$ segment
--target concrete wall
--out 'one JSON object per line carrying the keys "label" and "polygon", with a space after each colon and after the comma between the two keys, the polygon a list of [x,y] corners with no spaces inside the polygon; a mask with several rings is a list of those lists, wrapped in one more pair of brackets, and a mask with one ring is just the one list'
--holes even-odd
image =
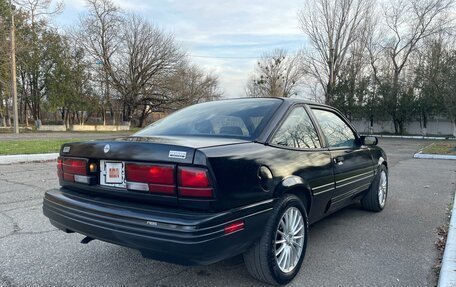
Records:
{"label": "concrete wall", "polygon": [[42,125],[37,129],[40,131],[66,131],[66,126],[64,125]]}
{"label": "concrete wall", "polygon": [[72,131],[126,131],[130,130],[130,126],[128,125],[122,125],[116,126],[118,125],[74,125],[69,129]]}
{"label": "concrete wall", "polygon": [[[427,125],[427,129],[426,133],[432,135],[453,135],[454,131],[454,127],[450,120],[440,119],[442,120],[429,120]],[[372,133],[394,133],[394,124],[390,121],[379,121],[374,123]],[[367,134],[369,131],[370,124],[368,120],[353,120],[352,123],[358,131],[358,132]],[[422,129],[419,122],[417,121],[408,123],[405,127],[407,134],[413,134],[422,135],[423,133]]]}

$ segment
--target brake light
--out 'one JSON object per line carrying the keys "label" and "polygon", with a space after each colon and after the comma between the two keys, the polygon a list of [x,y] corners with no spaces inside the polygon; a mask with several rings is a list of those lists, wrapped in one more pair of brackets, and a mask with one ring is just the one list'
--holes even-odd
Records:
{"label": "brake light", "polygon": [[87,175],[87,160],[83,159],[64,158],[63,161],[63,171],[64,173],[82,175]]}
{"label": "brake light", "polygon": [[174,167],[166,165],[152,165],[130,164],[126,164],[126,175],[127,181],[141,182],[145,183],[164,184],[174,184]]}
{"label": "brake light", "polygon": [[88,176],[88,159],[63,158],[59,158],[57,163],[58,169],[58,173],[59,177],[65,181],[75,182],[87,184],[93,184],[96,176]]}
{"label": "brake light", "polygon": [[154,165],[134,164],[130,163],[126,165],[126,173],[127,187],[134,190],[147,191],[154,193],[169,194],[175,194],[175,187],[174,170],[175,170],[173,165]]}
{"label": "brake light", "polygon": [[179,186],[178,188],[180,196],[209,198],[213,197],[213,189],[210,182],[208,175],[207,169],[202,168],[184,167],[180,167],[178,171]]}

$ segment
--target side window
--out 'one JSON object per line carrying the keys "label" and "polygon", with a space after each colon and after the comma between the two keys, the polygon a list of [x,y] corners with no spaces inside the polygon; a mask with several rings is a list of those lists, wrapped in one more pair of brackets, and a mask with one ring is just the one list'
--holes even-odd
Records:
{"label": "side window", "polygon": [[324,110],[312,109],[313,112],[320,126],[325,137],[329,147],[351,147],[355,146],[355,135],[351,128],[336,114],[332,112]]}
{"label": "side window", "polygon": [[271,142],[272,144],[282,146],[296,148],[320,148],[321,146],[317,133],[307,113],[303,107],[298,107],[293,110],[288,116],[274,136]]}

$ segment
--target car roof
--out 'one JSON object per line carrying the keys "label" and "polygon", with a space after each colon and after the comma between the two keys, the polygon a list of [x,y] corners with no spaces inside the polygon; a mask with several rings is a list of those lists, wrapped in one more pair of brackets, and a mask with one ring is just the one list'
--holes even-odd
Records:
{"label": "car roof", "polygon": [[313,105],[334,108],[328,105],[312,101],[307,100],[300,98],[294,98],[274,97],[243,97],[241,98],[228,98],[220,99],[220,101],[229,100],[258,100],[258,101],[270,99],[277,99],[281,100],[289,105],[296,104],[302,104]]}

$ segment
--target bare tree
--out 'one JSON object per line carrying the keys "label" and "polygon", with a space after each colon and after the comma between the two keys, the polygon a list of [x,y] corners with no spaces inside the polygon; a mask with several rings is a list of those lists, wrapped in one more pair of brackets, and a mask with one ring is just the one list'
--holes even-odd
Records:
{"label": "bare tree", "polygon": [[123,95],[124,99],[123,115],[125,120],[129,120],[137,107],[140,105],[153,105],[154,99],[159,99],[164,96],[161,91],[166,78],[173,74],[183,59],[184,55],[180,49],[175,43],[173,35],[165,32],[156,26],[153,25],[143,18],[136,15],[129,15],[125,22],[122,37],[122,41],[119,55],[107,61],[107,66],[113,83],[116,89]]}
{"label": "bare tree", "polygon": [[290,97],[297,94],[300,84],[302,84],[303,74],[300,68],[300,54],[288,55],[284,49],[276,49],[269,53],[264,54],[260,60],[258,61],[253,74],[247,83],[246,92],[247,96],[252,97]]}
{"label": "bare tree", "polygon": [[206,75],[199,69],[186,63],[185,54],[176,43],[174,36],[140,16],[123,12],[110,0],[87,0],[89,7],[89,14],[81,19],[79,29],[73,33],[89,56],[90,61],[97,64],[92,65],[93,69],[105,83],[103,91],[105,102],[109,107],[111,89],[118,93],[122,114],[123,121],[129,121],[133,118],[139,119],[139,126],[143,125],[149,114],[155,111],[164,110],[174,107],[178,99],[183,103],[191,103],[215,98],[219,95],[217,78],[212,75]]}
{"label": "bare tree", "polygon": [[10,78],[10,68],[9,63],[10,48],[8,39],[9,33],[8,27],[10,26],[9,20],[10,18],[8,4],[6,1],[0,1],[0,118],[1,126],[6,127],[7,125],[7,121],[10,122],[9,112],[8,107],[8,103],[10,96],[10,81],[7,80]]}
{"label": "bare tree", "polygon": [[182,107],[193,104],[216,100],[220,98],[223,94],[218,85],[218,77],[210,73],[206,73],[201,69],[198,66],[183,62],[177,69],[173,76],[168,79],[170,93],[174,94],[173,98],[178,107]]}
{"label": "bare tree", "polygon": [[14,0],[13,2],[26,11],[30,14],[30,20],[33,26],[37,21],[43,18],[47,18],[60,13],[64,10],[64,5],[62,1],[55,2],[55,7],[51,7],[54,1],[50,0]]}
{"label": "bare tree", "polygon": [[30,35],[25,36],[29,38],[30,42],[20,47],[18,51],[27,54],[28,60],[26,65],[19,64],[19,69],[22,74],[20,78],[22,81],[22,113],[26,126],[28,126],[28,116],[27,107],[31,110],[34,120],[40,120],[41,116],[41,107],[42,101],[45,96],[45,92],[44,73],[47,71],[40,66],[44,61],[45,56],[43,50],[43,36],[39,34],[44,32],[49,18],[62,12],[64,7],[63,2],[56,2],[54,7],[51,0],[15,0],[14,3],[19,6],[19,9],[28,16],[29,22]]}
{"label": "bare tree", "polygon": [[[370,47],[371,61],[374,76],[379,85],[385,87],[385,91],[382,96],[387,113],[392,117],[396,133],[404,133],[404,125],[408,118],[409,111],[400,105],[405,101],[401,101],[401,95],[407,94],[401,87],[400,79],[409,61],[411,56],[419,47],[423,40],[430,36],[442,32],[452,26],[453,19],[450,12],[453,10],[454,0],[391,0],[383,4],[383,21],[384,25],[382,35]],[[403,81],[407,81],[407,77],[402,77]]]}
{"label": "bare tree", "polygon": [[303,62],[305,71],[314,77],[321,85],[325,93],[325,103],[331,103],[334,89],[336,85],[338,77],[347,58],[352,53],[351,48],[355,42],[364,37],[364,33],[367,31],[366,27],[371,17],[371,12],[375,6],[373,0],[317,0],[313,1],[307,1],[306,6],[297,14],[303,31],[309,38],[312,50],[307,52]]}
{"label": "bare tree", "polygon": [[175,72],[171,75],[164,78],[164,81],[151,97],[145,97],[142,99],[143,103],[139,115],[139,126],[143,126],[148,116],[154,112],[164,112],[173,111],[193,104],[220,99],[222,92],[219,87],[218,77],[210,73],[206,73],[200,68],[183,60],[176,68]]}
{"label": "bare tree", "polygon": [[110,0],[87,0],[88,9],[89,13],[79,19],[79,25],[78,30],[70,32],[73,37],[83,48],[89,59],[93,71],[96,76],[94,82],[98,83],[100,88],[100,105],[103,123],[106,124],[106,112],[108,108],[112,114],[114,113],[112,103],[110,79],[111,71],[109,67],[109,63],[119,50],[121,43],[122,28],[124,21],[123,15],[118,7]]}

